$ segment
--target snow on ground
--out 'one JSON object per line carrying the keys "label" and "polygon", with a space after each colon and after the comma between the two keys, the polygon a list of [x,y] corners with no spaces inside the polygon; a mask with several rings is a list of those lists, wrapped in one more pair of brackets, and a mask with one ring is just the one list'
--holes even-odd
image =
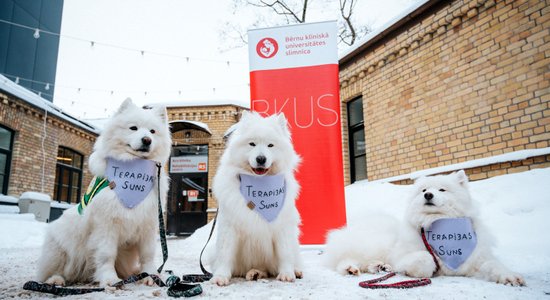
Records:
{"label": "snow on ground", "polygon": [[[403,290],[367,290],[359,287],[358,282],[376,277],[376,275],[364,274],[359,277],[342,276],[322,266],[321,249],[303,248],[302,253],[304,260],[304,278],[293,283],[282,283],[273,279],[247,282],[242,279],[232,279],[230,286],[221,288],[208,283],[203,284],[204,293],[195,299],[367,299],[550,299],[550,240],[547,232],[550,227],[550,168],[502,176],[471,183],[471,194],[479,204],[481,215],[497,240],[496,255],[510,268],[524,275],[527,282],[527,287],[511,287],[469,278],[457,277],[435,277],[429,286]],[[23,283],[34,278],[37,258],[40,252],[40,244],[44,234],[45,224],[34,221],[30,215],[17,215],[13,208],[0,208],[0,298],[23,298],[27,299],[54,298],[50,295],[22,290]],[[374,183],[360,182],[346,188],[348,220],[351,225],[366,215],[379,212],[402,215],[410,187],[393,185],[388,183]],[[173,270],[177,275],[200,272],[198,265],[199,253],[207,238],[210,228],[210,223],[186,239],[169,238],[168,245],[170,254],[165,269]],[[109,293],[95,293],[65,298],[70,299],[146,299],[167,297],[162,288],[139,285],[128,285],[125,289]],[[405,280],[403,275],[389,281]],[[160,246],[156,261],[161,262]],[[154,295],[161,291],[160,296]]]}

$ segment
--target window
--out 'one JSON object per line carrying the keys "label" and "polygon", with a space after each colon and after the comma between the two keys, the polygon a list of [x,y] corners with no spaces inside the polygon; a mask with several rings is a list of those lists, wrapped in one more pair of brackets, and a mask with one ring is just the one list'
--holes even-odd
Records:
{"label": "window", "polygon": [[351,181],[352,183],[358,180],[362,180],[367,178],[366,173],[366,150],[364,126],[363,103],[361,97],[347,103],[348,113],[348,127],[349,141],[350,163]]}
{"label": "window", "polygon": [[57,156],[56,175],[54,190],[54,200],[63,201],[70,203],[76,203],[80,202],[82,175],[83,155],[80,154],[68,148],[63,147],[59,147]]}
{"label": "window", "polygon": [[8,190],[9,178],[11,162],[12,151],[13,137],[14,136],[13,131],[0,125],[0,193],[7,195]]}

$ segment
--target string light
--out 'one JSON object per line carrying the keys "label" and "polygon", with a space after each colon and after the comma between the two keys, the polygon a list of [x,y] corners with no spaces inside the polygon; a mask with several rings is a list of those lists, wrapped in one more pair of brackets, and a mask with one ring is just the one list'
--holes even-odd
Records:
{"label": "string light", "polygon": [[[97,45],[102,45],[100,46],[115,48],[123,50],[135,52],[144,54],[146,51],[148,54],[152,54],[160,56],[165,56],[175,58],[185,59],[188,63],[192,57],[186,56],[181,56],[173,54],[168,53],[158,52],[141,49],[136,49],[118,45],[99,42],[94,41],[85,39],[78,37],[67,35],[62,34],[28,26],[21,24],[2,19],[0,19],[0,23],[3,23],[18,27],[23,28],[34,31],[33,37],[39,38],[41,33],[47,34],[74,40],[90,43],[92,49]],[[201,58],[197,58],[193,57],[194,60],[202,61],[224,63],[228,63],[224,60],[220,60]],[[237,61],[233,61],[233,63],[242,64],[246,64],[246,62]]]}
{"label": "string light", "polygon": [[139,90],[114,90],[110,89],[90,88],[86,88],[56,84],[49,83],[20,77],[15,75],[4,73],[0,73],[2,75],[8,78],[13,78],[16,80],[14,82],[18,84],[21,80],[33,83],[39,84],[43,84],[45,90],[49,90],[53,87],[60,88],[71,89],[76,90],[79,94],[84,91],[104,92],[110,95],[114,95],[115,91],[118,94],[135,94],[137,93],[146,95],[155,94],[177,94],[181,96],[183,92],[192,92],[212,90],[215,94],[216,90],[233,88],[245,86],[250,86],[250,84],[246,83],[223,86],[212,87],[196,88],[184,90],[179,89],[177,90],[145,90],[147,91]]}

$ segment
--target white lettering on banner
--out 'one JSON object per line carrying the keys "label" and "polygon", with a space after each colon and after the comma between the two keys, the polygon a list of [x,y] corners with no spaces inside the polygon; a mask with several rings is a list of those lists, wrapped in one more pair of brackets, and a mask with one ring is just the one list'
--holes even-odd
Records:
{"label": "white lettering on banner", "polygon": [[[297,106],[297,101],[299,101],[296,97],[292,98],[286,98],[283,102],[281,106],[278,106],[278,102],[275,98],[273,102],[273,107],[271,107],[269,102],[263,99],[253,100],[251,109],[265,116],[282,112],[289,101],[292,101],[293,107],[294,108],[291,114],[286,114],[289,118],[290,123],[300,128],[308,128],[312,126],[315,119],[314,108],[316,107],[333,115],[330,122],[322,122],[320,117],[315,118],[318,124],[325,127],[330,127],[339,124],[339,116],[338,112],[328,107],[322,105],[321,102],[324,99],[332,100],[334,96],[333,94],[325,94],[318,97],[314,106],[314,96],[310,97],[309,111],[306,112],[298,111]],[[300,119],[303,124],[299,124],[298,115],[300,115]],[[265,105],[265,109],[261,110],[261,107],[263,103]],[[308,119],[309,123],[303,122]]]}
{"label": "white lettering on banner", "polygon": [[198,173],[207,172],[208,167],[207,166],[208,156],[182,156],[178,157],[170,157],[170,173]]}

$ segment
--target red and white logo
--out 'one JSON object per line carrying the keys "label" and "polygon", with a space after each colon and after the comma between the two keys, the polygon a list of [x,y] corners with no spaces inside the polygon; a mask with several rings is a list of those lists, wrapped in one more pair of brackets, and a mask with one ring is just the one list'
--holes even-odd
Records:
{"label": "red and white logo", "polygon": [[259,41],[256,47],[256,51],[259,56],[266,59],[270,58],[274,56],[275,56],[278,51],[278,43],[272,38],[266,37],[268,38],[264,38]]}

